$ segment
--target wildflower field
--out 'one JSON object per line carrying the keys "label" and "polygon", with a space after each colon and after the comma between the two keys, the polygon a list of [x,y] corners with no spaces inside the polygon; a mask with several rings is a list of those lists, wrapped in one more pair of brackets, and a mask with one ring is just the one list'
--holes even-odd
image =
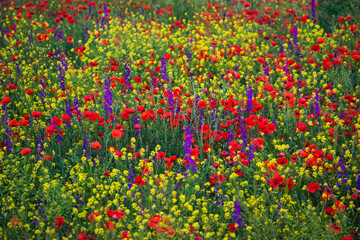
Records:
{"label": "wildflower field", "polygon": [[241,0],[172,0],[93,1],[89,0],[27,1],[0,1],[0,239],[279,239],[360,239],[360,102],[360,1],[268,0],[245,1]]}

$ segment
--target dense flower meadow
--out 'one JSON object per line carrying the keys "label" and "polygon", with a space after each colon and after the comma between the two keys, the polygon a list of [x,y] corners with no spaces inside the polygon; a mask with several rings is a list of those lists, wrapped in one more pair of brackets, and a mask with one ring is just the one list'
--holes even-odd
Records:
{"label": "dense flower meadow", "polygon": [[334,16],[335,22],[328,33],[318,25],[317,18],[321,12],[316,1],[263,0],[193,1],[187,0],[171,1],[151,0],[115,1],[67,0],[51,1],[1,1],[0,27],[0,239],[250,239],[359,239],[360,215],[360,87],[360,42],[359,15]]}

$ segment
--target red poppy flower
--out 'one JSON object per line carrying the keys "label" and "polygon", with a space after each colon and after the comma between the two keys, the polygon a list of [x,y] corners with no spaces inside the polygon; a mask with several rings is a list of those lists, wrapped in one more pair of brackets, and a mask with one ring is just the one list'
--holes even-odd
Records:
{"label": "red poppy flower", "polygon": [[313,58],[309,58],[307,61],[307,62],[312,64],[315,63],[315,59]]}
{"label": "red poppy flower", "polygon": [[289,106],[289,107],[293,107],[295,105],[295,101],[294,96],[292,93],[288,92],[284,92],[284,96],[286,101],[288,102]]}
{"label": "red poppy flower", "polygon": [[165,158],[166,163],[165,166],[166,168],[170,168],[173,167],[174,164],[173,163],[171,160],[171,158]]}
{"label": "red poppy flower", "polygon": [[274,87],[272,85],[265,83],[264,85],[264,89],[270,92],[274,90]]}
{"label": "red poppy flower", "polygon": [[157,215],[153,216],[155,217],[150,217],[150,222],[147,223],[149,227],[150,226],[152,228],[156,228],[158,227],[158,223],[162,222],[163,220],[161,216]]}
{"label": "red poppy flower", "polygon": [[98,62],[94,61],[92,62],[90,62],[89,65],[90,67],[94,67],[98,66]]}
{"label": "red poppy flower", "polygon": [[42,112],[34,111],[32,113],[32,117],[38,119],[36,118],[40,118],[41,117],[43,113]]}
{"label": "red poppy flower", "polygon": [[112,231],[110,230],[114,230],[114,224],[111,222],[105,222],[104,227],[106,229]]}
{"label": "red poppy flower", "polygon": [[86,240],[87,239],[87,235],[84,233],[79,233],[77,236],[79,240]]}
{"label": "red poppy flower", "polygon": [[267,165],[265,165],[269,173],[276,173],[278,171],[277,168],[277,163],[271,163],[271,165],[269,160],[266,160],[265,163]]}
{"label": "red poppy flower", "polygon": [[73,37],[71,36],[69,36],[67,40],[68,43],[72,43],[73,41]]}
{"label": "red poppy flower", "polygon": [[19,121],[20,125],[25,126],[27,126],[28,122],[28,120],[21,120]]}
{"label": "red poppy flower", "polygon": [[325,40],[323,38],[319,38],[316,42],[320,44],[323,43],[325,43]]}
{"label": "red poppy flower", "polygon": [[310,50],[310,51],[319,52],[320,50],[320,46],[318,45],[313,45]]}
{"label": "red poppy flower", "polygon": [[344,203],[340,201],[335,201],[336,212],[341,212],[345,211],[346,207]]}
{"label": "red poppy flower", "polygon": [[67,19],[70,24],[75,24],[75,20],[72,16],[68,16]]}
{"label": "red poppy flower", "polygon": [[64,218],[62,217],[58,217],[54,219],[55,225],[55,229],[59,229],[64,223]]}
{"label": "red poppy flower", "polygon": [[258,149],[262,150],[263,148],[263,146],[264,142],[266,141],[260,138],[257,138],[252,141],[252,142]]}
{"label": "red poppy flower", "polygon": [[288,160],[284,157],[282,157],[277,160],[277,164],[281,165],[284,166],[282,165],[287,165],[288,164]]}
{"label": "red poppy flower", "polygon": [[10,120],[8,124],[9,127],[18,127],[19,126],[19,122],[15,120]]}
{"label": "red poppy flower", "polygon": [[143,180],[141,175],[138,175],[134,182],[134,184],[141,186],[143,186],[145,183],[145,181]]}
{"label": "red poppy flower", "polygon": [[141,77],[136,76],[135,75],[134,80],[136,83],[141,83],[142,79]]}
{"label": "red poppy flower", "polygon": [[236,169],[234,172],[240,177],[242,177],[244,174],[245,173],[240,170],[242,169]]}
{"label": "red poppy flower", "polygon": [[360,55],[356,54],[357,55],[353,55],[352,57],[355,61],[359,61],[360,59]]}
{"label": "red poppy flower", "polygon": [[164,54],[164,56],[165,60],[169,60],[170,59],[172,55],[170,54]]}
{"label": "red poppy flower", "polygon": [[280,174],[276,173],[275,174],[273,178],[273,179],[270,180],[270,186],[274,188],[275,190],[279,185],[283,185],[284,178],[282,178]]}
{"label": "red poppy flower", "polygon": [[360,193],[356,193],[358,194],[352,194],[351,197],[353,200],[356,199],[360,199]]}
{"label": "red poppy flower", "polygon": [[6,85],[6,86],[12,89],[16,89],[17,87],[16,88],[15,84],[11,83],[9,84]]}
{"label": "red poppy flower", "polygon": [[276,126],[275,125],[271,123],[272,124],[267,125],[266,129],[266,133],[272,134],[272,132],[273,134],[275,130],[276,132]]}
{"label": "red poppy flower", "polygon": [[115,138],[120,138],[124,133],[124,132],[118,129],[114,129],[113,128],[112,133],[113,138],[117,139]]}
{"label": "red poppy flower", "polygon": [[110,209],[108,209],[107,213],[108,217],[112,218],[111,219],[115,218],[116,219],[121,219],[126,216],[125,215],[121,210],[117,210],[113,211]]}
{"label": "red poppy flower", "polygon": [[307,187],[307,190],[311,193],[315,193],[317,189],[318,190],[322,190],[319,188],[319,183],[314,182],[310,183]]}
{"label": "red poppy flower", "polygon": [[230,224],[229,228],[229,232],[232,232],[237,230],[237,228],[235,224]]}
{"label": "red poppy flower", "polygon": [[300,121],[297,122],[297,128],[295,129],[301,132],[306,132],[308,130],[306,124]]}
{"label": "red poppy flower", "polygon": [[62,121],[70,122],[71,120],[71,118],[69,114],[64,114],[62,117]]}
{"label": "red poppy flower", "polygon": [[342,232],[342,229],[340,224],[338,223],[333,223],[335,224],[331,224],[330,229],[330,231],[332,231],[336,234]]}
{"label": "red poppy flower", "polygon": [[46,133],[50,135],[56,132],[58,130],[54,128],[56,127],[54,125],[50,125],[48,126],[47,127],[45,131],[45,133]]}
{"label": "red poppy flower", "polygon": [[20,222],[18,218],[17,217],[13,217],[11,220],[11,223],[13,227],[17,226]]}
{"label": "red poppy flower", "polygon": [[93,142],[92,141],[91,148],[101,150],[101,146],[99,142],[97,141]]}
{"label": "red poppy flower", "polygon": [[86,48],[85,46],[79,46],[81,47],[76,47],[75,49],[75,53],[79,55],[81,57],[83,52],[87,49]]}
{"label": "red poppy flower", "polygon": [[60,118],[56,116],[57,117],[52,118],[52,122],[55,126],[59,126],[63,123],[62,122]]}
{"label": "red poppy flower", "polygon": [[24,93],[28,95],[33,95],[34,93],[35,92],[31,89],[28,90]]}
{"label": "red poppy flower", "polygon": [[165,158],[166,154],[165,152],[158,152],[156,156],[157,159],[161,159]]}
{"label": "red poppy flower", "polygon": [[25,148],[21,151],[21,155],[24,156],[31,152],[31,149],[29,148]]}
{"label": "red poppy flower", "polygon": [[87,217],[89,221],[95,222],[96,221],[96,217],[100,215],[100,214],[97,213],[97,212],[93,212],[89,215],[87,216],[89,217]]}
{"label": "red poppy flower", "polygon": [[47,155],[42,158],[45,162],[51,160],[52,156],[48,155]]}
{"label": "red poppy flower", "polygon": [[12,99],[8,97],[4,97],[1,102],[2,106],[4,104],[10,103]]}
{"label": "red poppy flower", "polygon": [[151,120],[156,121],[155,117],[156,117],[153,110],[148,110],[150,111],[146,111],[141,114],[141,117],[143,121],[147,121],[149,119],[153,119]]}
{"label": "red poppy flower", "polygon": [[325,214],[330,215],[334,215],[336,211],[335,210],[333,207],[327,207],[325,211]]}
{"label": "red poppy flower", "polygon": [[286,187],[289,191],[293,188],[294,184],[294,183],[293,179],[289,178],[290,179],[285,179],[284,184],[285,182],[285,186],[281,188],[283,188],[284,190]]}
{"label": "red poppy flower", "polygon": [[99,118],[99,114],[95,112],[84,112],[83,115],[83,117],[88,119],[90,121],[95,121]]}

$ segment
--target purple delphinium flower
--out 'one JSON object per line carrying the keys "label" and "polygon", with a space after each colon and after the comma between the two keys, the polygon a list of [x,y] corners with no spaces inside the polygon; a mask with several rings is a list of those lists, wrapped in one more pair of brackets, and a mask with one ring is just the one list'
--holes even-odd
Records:
{"label": "purple delphinium flower", "polygon": [[220,205],[224,206],[224,202],[220,202],[216,201],[215,206],[219,206]]}
{"label": "purple delphinium flower", "polygon": [[296,55],[300,58],[301,58],[300,53],[300,49],[298,45],[298,40],[297,36],[298,34],[298,30],[296,25],[294,25],[293,30],[293,40],[294,46],[296,50]]}
{"label": "purple delphinium flower", "polygon": [[185,154],[185,155],[184,159],[190,163],[185,167],[187,168],[191,167],[191,168],[195,173],[196,171],[196,167],[194,165],[194,161],[191,157],[191,150],[190,150],[192,145],[191,138],[192,134],[191,129],[189,125],[188,124],[185,128],[185,132],[186,136],[184,144]]}
{"label": "purple delphinium flower", "polygon": [[[76,95],[73,103],[74,107],[72,108],[80,115],[81,115],[81,111],[79,109],[79,101],[77,96]],[[77,117],[79,123],[81,123],[81,118],[79,117]]]}
{"label": "purple delphinium flower", "polygon": [[105,77],[104,86],[104,101],[105,99],[104,106],[105,110],[107,111],[106,116],[107,117],[111,114],[113,113],[112,106],[113,102],[112,97],[111,86],[111,82],[109,77]]}
{"label": "purple delphinium flower", "polygon": [[243,226],[243,222],[241,216],[241,206],[240,202],[236,201],[234,203],[233,223],[239,225],[237,226],[241,227]]}
{"label": "purple delphinium flower", "polygon": [[[63,92],[65,92],[66,91],[65,80],[66,71],[68,70],[68,63],[66,59],[61,57],[59,67],[58,66],[59,73],[59,77],[60,87]],[[69,114],[71,117],[71,111],[70,100],[67,100],[65,103],[66,114]],[[66,123],[67,127],[71,127],[70,123]],[[59,134],[59,142],[61,138],[61,137]]]}
{"label": "purple delphinium flower", "polygon": [[256,150],[254,146],[250,144],[249,145],[248,155],[248,159],[249,163],[255,156],[254,153]]}
{"label": "purple delphinium flower", "polygon": [[316,15],[315,6],[315,0],[311,0],[311,4],[312,16],[314,20]]}
{"label": "purple delphinium flower", "polygon": [[161,62],[161,71],[160,71],[163,75],[162,74],[162,79],[167,81],[168,83],[169,81],[167,73],[166,61],[165,57],[162,57]]}
{"label": "purple delphinium flower", "polygon": [[28,37],[28,42],[30,45],[33,39],[33,37],[31,33]]}
{"label": "purple delphinium flower", "polygon": [[85,42],[90,38],[90,34],[88,33],[88,29],[87,25],[84,29],[83,42]]}
{"label": "purple delphinium flower", "polygon": [[284,48],[282,44],[280,42],[280,53],[283,53],[284,52]]}
{"label": "purple delphinium flower", "polygon": [[65,91],[66,90],[65,85],[65,78],[66,72],[68,68],[66,67],[68,66],[67,62],[64,58],[60,58],[60,63],[58,67],[59,74],[58,78],[59,76],[60,87],[62,91]]}
{"label": "purple delphinium flower", "polygon": [[91,14],[92,10],[91,2],[89,0],[89,6],[88,4],[89,12],[89,16]]}
{"label": "purple delphinium flower", "polygon": [[266,62],[265,60],[264,69],[263,68],[265,75],[270,76],[269,71],[270,71],[270,67],[269,66]]}
{"label": "purple delphinium flower", "polygon": [[[126,64],[125,63],[125,68],[124,77],[126,81],[125,82],[126,86],[128,86],[129,90],[132,90],[131,83],[130,69],[128,65]],[[126,91],[123,93],[126,94]]]}
{"label": "purple delphinium flower", "polygon": [[42,156],[43,158],[43,155],[41,154],[43,151],[43,146],[44,146],[43,142],[43,138],[41,137],[37,139],[37,145],[36,149],[37,147],[37,151],[36,153],[38,156],[36,160],[39,161]]}
{"label": "purple delphinium flower", "polygon": [[295,46],[299,45],[297,44],[298,42],[297,36],[298,32],[297,27],[298,26],[294,25],[293,30],[293,40],[294,46]]}
{"label": "purple delphinium flower", "polygon": [[40,94],[40,99],[43,105],[45,104],[45,100],[44,102],[46,96],[45,91],[45,85],[46,87],[44,80],[43,82],[43,78],[40,78],[40,83],[41,87]]}
{"label": "purple delphinium flower", "polygon": [[56,41],[62,40],[63,38],[63,31],[59,29],[58,29],[55,35],[54,36],[56,35]]}
{"label": "purple delphinium flower", "polygon": [[[358,171],[357,174],[357,186],[356,188],[359,192],[360,190],[360,171]],[[357,200],[356,204],[357,204],[358,207],[360,204],[360,200]]]}
{"label": "purple delphinium flower", "polygon": [[[139,124],[140,124],[140,122],[137,113],[136,115],[136,111],[133,115],[134,119],[133,120],[134,125]],[[135,135],[136,136],[141,132],[141,128],[140,130],[136,130]]]}
{"label": "purple delphinium flower", "polygon": [[102,17],[101,24],[101,28],[102,28],[104,29],[106,24],[108,23],[107,12],[108,12],[107,10],[107,6],[105,2],[103,3],[104,13],[104,17]]}
{"label": "purple delphinium flower", "polygon": [[210,114],[211,128],[214,128],[218,122],[219,121],[218,112],[214,109]]}
{"label": "purple delphinium flower", "polygon": [[175,118],[175,107],[173,93],[171,89],[169,87],[168,92],[168,102],[170,107],[172,107],[172,117]]}
{"label": "purple delphinium flower", "polygon": [[11,140],[10,138],[11,134],[10,128],[8,126],[8,119],[7,104],[3,104],[2,107],[3,112],[4,110],[4,114],[2,118],[6,133],[4,139],[5,146],[7,147],[7,151],[11,153],[12,151],[10,146]]}
{"label": "purple delphinium flower", "polygon": [[287,64],[283,67],[283,71],[286,73],[288,73],[288,64]]}
{"label": "purple delphinium flower", "polygon": [[86,157],[89,159],[90,159],[90,155],[88,138],[85,136],[84,135],[83,142],[83,149],[85,152]]}
{"label": "purple delphinium flower", "polygon": [[321,114],[319,100],[319,96],[318,92],[316,92],[315,101],[315,118],[317,119],[320,115]]}
{"label": "purple delphinium flower", "polygon": [[251,87],[250,85],[246,93],[247,97],[247,104],[246,111],[250,113],[252,109],[252,100],[253,92]]}
{"label": "purple delphinium flower", "polygon": [[38,206],[37,204],[38,208],[40,208],[37,213],[38,213],[39,216],[41,214],[45,204],[45,202],[40,200]]}
{"label": "purple delphinium flower", "polygon": [[22,74],[21,73],[20,64],[18,61],[16,64],[17,73],[19,78],[21,78]]}

